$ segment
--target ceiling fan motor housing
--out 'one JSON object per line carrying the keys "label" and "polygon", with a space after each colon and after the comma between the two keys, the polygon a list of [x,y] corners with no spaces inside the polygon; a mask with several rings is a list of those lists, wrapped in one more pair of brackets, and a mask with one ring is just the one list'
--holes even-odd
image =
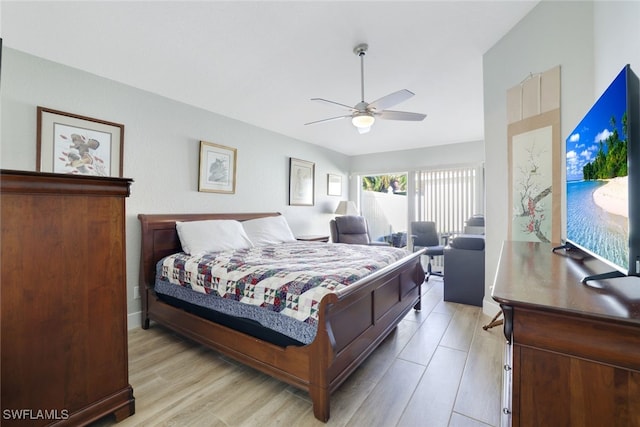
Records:
{"label": "ceiling fan motor housing", "polygon": [[363,43],[356,46],[353,51],[357,56],[363,56],[365,55],[367,50],[368,50],[368,45],[365,43]]}

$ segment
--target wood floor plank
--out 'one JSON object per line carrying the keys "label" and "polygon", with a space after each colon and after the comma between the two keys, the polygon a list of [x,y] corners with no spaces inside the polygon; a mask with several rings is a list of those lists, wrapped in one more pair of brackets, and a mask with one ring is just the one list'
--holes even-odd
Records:
{"label": "wood floor plank", "polygon": [[451,420],[448,427],[489,427],[490,425],[470,418],[463,415],[456,413],[452,413]]}
{"label": "wood floor plank", "polygon": [[[370,394],[395,361],[398,355],[414,335],[419,325],[412,321],[402,321],[397,327],[365,361],[341,386],[331,397],[331,416],[328,426],[342,426],[358,412],[362,403],[369,398]],[[407,316],[411,316],[410,312]]]}
{"label": "wood floor plank", "polygon": [[[245,411],[249,416],[242,420],[236,425],[249,426],[261,426],[265,425],[290,426],[296,426],[301,418],[314,418],[310,406],[307,402],[302,401],[285,390],[280,392],[272,395],[264,401],[264,405],[258,407],[252,406],[246,406]],[[229,424],[235,420],[228,420]]]}
{"label": "wood floor plank", "polygon": [[290,427],[403,426],[445,426],[447,418],[451,427],[499,426],[503,336],[499,328],[483,331],[480,326],[490,320],[478,307],[443,302],[442,279],[433,277],[423,291],[423,308],[421,312],[411,311],[379,347],[331,396],[331,417],[326,424],[315,419],[308,394],[179,336],[158,325],[154,325],[148,330],[136,329],[129,332],[129,364],[130,380],[136,400],[136,414],[116,424],[113,417],[106,417],[90,427],[136,427],[159,426],[229,427],[280,426]]}
{"label": "wood floor plank", "polygon": [[158,414],[157,419],[163,419],[156,423],[155,419],[149,419],[147,425],[152,425],[160,427],[189,426],[200,426],[225,427],[229,425],[222,420],[212,411],[208,408],[208,401],[201,399],[190,399],[187,405],[183,405],[178,407],[174,407],[165,414]]}
{"label": "wood floor plank", "polygon": [[[240,375],[233,376],[227,381],[219,381],[198,393],[209,402],[209,410],[229,425],[241,425],[251,419],[252,413],[270,405],[275,396],[285,393],[291,400],[296,400],[294,396],[287,392],[287,386],[281,382],[249,368],[245,368]],[[305,410],[311,407],[310,403],[300,402],[300,406]],[[238,370],[234,368],[234,372]]]}
{"label": "wood floor plank", "polygon": [[504,337],[500,328],[494,328],[487,331],[482,330],[481,325],[489,322],[491,318],[483,315],[479,320],[464,371],[455,405],[454,411],[490,425],[499,425],[501,400],[502,374],[501,370],[503,353]]}
{"label": "wood floor plank", "polygon": [[212,414],[204,408],[199,412],[197,407],[187,413],[181,413],[177,416],[169,419],[159,424],[154,424],[155,426],[162,427],[192,426],[221,427],[226,427],[229,425],[216,418],[215,414]]}
{"label": "wood floor plank", "polygon": [[[183,369],[178,369],[185,375],[174,377],[170,382],[158,376],[156,381],[141,385],[134,389],[134,395],[141,396],[136,398],[136,415],[123,421],[119,426],[127,426],[129,419],[139,422],[143,422],[151,426],[158,420],[164,420],[176,417],[182,411],[192,403],[197,402],[204,396],[213,396],[224,395],[234,388],[231,386],[246,374],[246,370],[225,370],[209,371],[201,376],[193,375]],[[251,381],[253,385],[257,387],[256,381]],[[201,365],[208,365],[205,360]]]}
{"label": "wood floor plank", "polygon": [[445,303],[455,306],[455,311],[451,321],[444,335],[440,344],[447,347],[465,351],[469,350],[476,328],[480,311],[474,306],[452,303]]}
{"label": "wood floor plank", "polygon": [[432,356],[439,345],[443,335],[451,321],[451,317],[447,315],[439,313],[432,313],[418,330],[398,357],[402,359],[421,364],[427,366]]}
{"label": "wood floor plank", "polygon": [[443,299],[443,293],[442,280],[430,279],[431,286],[425,291],[424,290],[421,300],[421,311],[427,314],[427,315],[434,311],[434,309],[442,303]]}
{"label": "wood floor plank", "polygon": [[425,425],[431,427],[447,427],[449,422],[468,353],[462,351],[440,346],[436,351],[405,410],[397,426],[410,427]]}
{"label": "wood floor plank", "polygon": [[397,359],[360,407],[357,412],[345,426],[351,427],[394,426],[400,418],[416,387],[425,370],[425,366]]}

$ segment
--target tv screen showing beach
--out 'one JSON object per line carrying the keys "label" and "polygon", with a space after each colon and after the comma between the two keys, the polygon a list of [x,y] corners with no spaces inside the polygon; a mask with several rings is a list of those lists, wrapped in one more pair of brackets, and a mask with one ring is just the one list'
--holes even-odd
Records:
{"label": "tv screen showing beach", "polygon": [[629,246],[627,146],[627,68],[625,67],[619,74],[566,140],[567,220],[567,241],[595,255],[624,273],[628,271],[629,253]]}

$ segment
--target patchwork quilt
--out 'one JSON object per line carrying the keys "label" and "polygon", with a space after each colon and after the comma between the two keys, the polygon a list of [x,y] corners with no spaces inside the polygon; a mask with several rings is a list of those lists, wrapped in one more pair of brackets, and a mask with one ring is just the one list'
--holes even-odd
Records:
{"label": "patchwork quilt", "polygon": [[247,249],[210,253],[199,256],[191,256],[184,253],[177,253],[162,259],[157,266],[158,279],[156,283],[156,292],[162,292],[179,297],[187,294],[186,290],[210,297],[215,310],[225,306],[224,301],[233,302],[221,310],[230,314],[252,318],[267,327],[273,327],[273,321],[277,324],[274,329],[287,329],[283,333],[292,336],[300,333],[291,333],[292,323],[288,321],[274,320],[274,314],[308,326],[305,338],[293,337],[309,343],[315,334],[318,318],[318,306],[324,295],[341,289],[374,272],[408,255],[407,250],[390,247],[309,242],[295,242],[270,246],[254,247]]}

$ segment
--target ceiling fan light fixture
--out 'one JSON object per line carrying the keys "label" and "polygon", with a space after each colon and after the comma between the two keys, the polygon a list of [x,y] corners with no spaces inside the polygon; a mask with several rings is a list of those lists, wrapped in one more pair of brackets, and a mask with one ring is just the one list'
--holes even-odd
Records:
{"label": "ceiling fan light fixture", "polygon": [[368,128],[372,126],[375,121],[375,117],[368,113],[361,113],[355,114],[352,118],[352,123],[355,127],[360,128]]}

